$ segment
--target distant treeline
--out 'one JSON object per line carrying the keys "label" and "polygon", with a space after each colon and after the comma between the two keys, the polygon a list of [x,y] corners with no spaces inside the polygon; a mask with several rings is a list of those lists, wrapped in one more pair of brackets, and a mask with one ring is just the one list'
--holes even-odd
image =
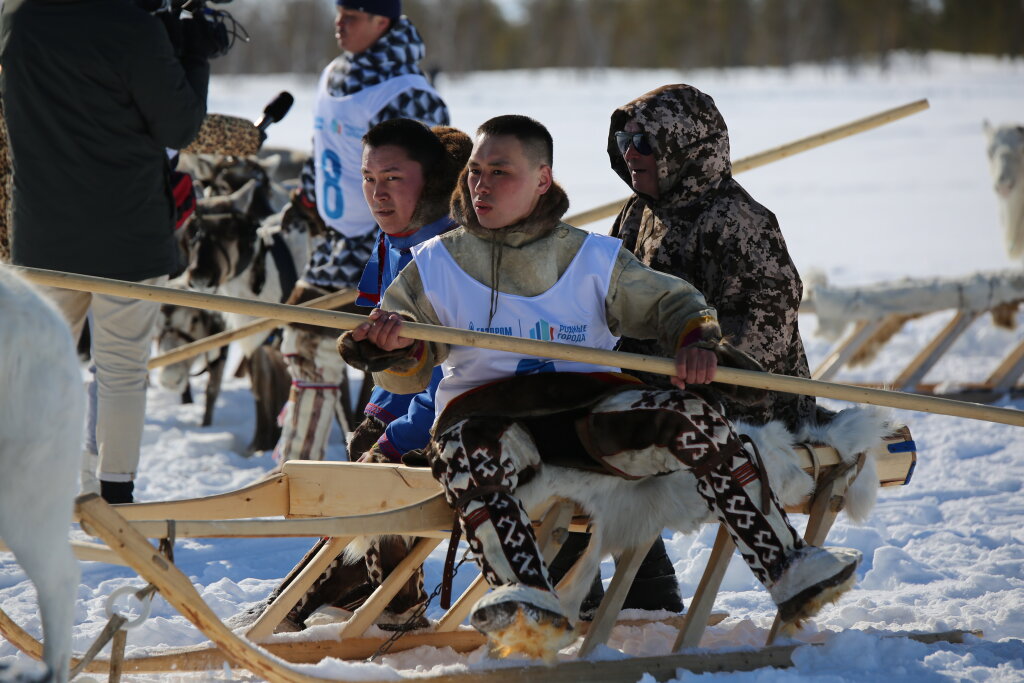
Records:
{"label": "distant treeline", "polygon": [[[1024,0],[523,0],[521,17],[507,18],[494,0],[404,0],[405,11],[424,35],[428,51],[425,67],[454,73],[477,70],[553,67],[656,67],[679,68],[751,66],[784,66],[807,62],[853,64],[869,62],[883,64],[893,51],[923,52],[933,50],[1013,56],[1024,56]],[[226,7],[249,30],[251,44],[238,44],[229,56],[215,61],[215,71],[222,73],[316,72],[338,53],[333,36],[334,6],[327,0],[237,0]]]}

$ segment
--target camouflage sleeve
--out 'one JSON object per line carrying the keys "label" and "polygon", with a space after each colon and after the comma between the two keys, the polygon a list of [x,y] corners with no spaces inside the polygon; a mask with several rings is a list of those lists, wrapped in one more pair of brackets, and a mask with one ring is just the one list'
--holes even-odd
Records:
{"label": "camouflage sleeve", "polygon": [[[410,349],[408,357],[382,372],[374,373],[374,382],[387,391],[398,394],[418,393],[429,386],[434,367],[444,361],[448,354],[448,345],[416,341]],[[380,306],[382,310],[399,313],[409,321],[437,325],[441,324],[424,290],[417,266],[414,260],[403,268],[396,279],[386,289]]]}
{"label": "camouflage sleeve", "polygon": [[620,211],[614,222],[609,234],[622,240],[624,248],[630,252],[634,252],[639,233],[645,203],[634,193],[627,201]]}
{"label": "camouflage sleeve", "polygon": [[238,156],[249,156],[257,154],[261,143],[258,130],[251,122],[243,118],[219,114],[208,114],[203,120],[198,135],[182,152],[193,154],[210,154]]}
{"label": "camouflage sleeve", "polygon": [[707,277],[708,286],[705,295],[715,304],[723,334],[735,346],[758,360],[771,372],[786,368],[797,325],[798,311],[802,294],[802,283],[786,247],[784,239],[773,215],[752,227],[748,215],[744,221],[732,219],[716,227],[714,252],[705,258],[705,269],[713,261],[717,270],[716,277]]}
{"label": "camouflage sleeve", "polygon": [[606,309],[609,328],[613,334],[639,339],[657,339],[665,349],[676,349],[687,344],[703,341],[716,341],[721,338],[715,309],[708,305],[703,295],[686,281],[671,275],[655,271],[643,265],[623,248],[619,253],[606,302]]}

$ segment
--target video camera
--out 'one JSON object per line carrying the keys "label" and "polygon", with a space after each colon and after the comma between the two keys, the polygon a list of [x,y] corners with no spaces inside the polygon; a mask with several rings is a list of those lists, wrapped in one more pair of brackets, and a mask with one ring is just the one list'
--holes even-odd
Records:
{"label": "video camera", "polygon": [[173,44],[179,52],[189,52],[194,56],[210,59],[226,55],[234,45],[236,40],[249,41],[249,37],[244,27],[226,10],[210,8],[206,3],[225,4],[232,0],[135,0],[136,5],[145,11],[158,17],[163,21]]}

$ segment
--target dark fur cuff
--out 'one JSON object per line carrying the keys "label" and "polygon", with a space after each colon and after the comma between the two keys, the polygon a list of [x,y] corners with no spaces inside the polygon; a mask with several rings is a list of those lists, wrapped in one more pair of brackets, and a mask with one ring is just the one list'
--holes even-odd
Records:
{"label": "dark fur cuff", "polygon": [[348,445],[349,459],[354,461],[358,459],[375,444],[378,439],[384,434],[386,427],[385,423],[381,420],[375,417],[367,415],[363,420],[353,431],[349,440]]}
{"label": "dark fur cuff", "polygon": [[417,348],[419,344],[413,344],[408,347],[390,351],[386,351],[366,340],[356,341],[352,336],[351,332],[345,332],[338,340],[337,347],[339,353],[345,362],[352,367],[368,372],[381,372],[388,369],[409,357],[412,352]]}
{"label": "dark fur cuff", "polygon": [[[765,372],[764,367],[754,358],[724,340],[720,341],[709,349],[715,353],[720,366],[738,369]],[[749,406],[756,406],[766,403],[768,396],[766,390],[723,383],[718,383],[714,386],[723,395],[735,402]],[[704,348],[709,348],[701,344],[695,344]]]}

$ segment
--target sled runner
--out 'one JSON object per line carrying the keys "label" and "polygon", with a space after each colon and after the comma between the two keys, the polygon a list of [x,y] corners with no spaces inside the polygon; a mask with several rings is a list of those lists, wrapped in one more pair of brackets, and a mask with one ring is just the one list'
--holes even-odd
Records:
{"label": "sled runner", "polygon": [[[364,634],[409,576],[449,534],[454,515],[428,469],[383,464],[289,461],[281,473],[238,491],[193,500],[109,506],[96,496],[80,497],[77,508],[84,529],[101,537],[113,553],[155,586],[168,602],[212,640],[212,645],[186,648],[123,661],[124,672],[195,671],[221,667],[225,661],[273,681],[320,681],[288,667],[289,663],[313,663],[326,657],[361,659],[374,654],[384,641]],[[154,548],[145,538],[277,537],[287,536],[331,537],[326,548],[259,617],[242,638],[227,627],[207,606],[186,577]],[[274,628],[322,569],[353,536],[384,533],[419,537],[409,556],[330,640],[298,641],[286,635],[272,635]],[[833,448],[809,444],[800,446],[801,464],[818,482],[814,496],[788,510],[810,515],[805,536],[812,543],[821,543],[843,506],[848,468]],[[717,621],[710,611],[732,553],[731,539],[720,530],[705,573],[685,615],[666,621],[680,629],[675,650],[698,645],[706,625]],[[390,647],[392,652],[427,645],[470,651],[486,643],[484,636],[460,626],[474,601],[488,589],[479,578],[431,629],[401,634]],[[634,547],[622,557],[595,620],[586,631],[580,650],[581,658],[607,641],[630,583],[647,548]],[[860,460],[874,457],[879,487],[908,484],[916,462],[915,446],[905,426]],[[536,531],[548,557],[556,552],[567,529],[584,530],[588,520],[573,516],[574,505],[555,500]],[[19,648],[38,657],[38,643],[0,613],[0,632]],[[86,670],[102,672],[108,663],[95,660]],[[80,544],[79,550],[98,558],[97,548]],[[693,666],[734,666],[700,660]]]}

